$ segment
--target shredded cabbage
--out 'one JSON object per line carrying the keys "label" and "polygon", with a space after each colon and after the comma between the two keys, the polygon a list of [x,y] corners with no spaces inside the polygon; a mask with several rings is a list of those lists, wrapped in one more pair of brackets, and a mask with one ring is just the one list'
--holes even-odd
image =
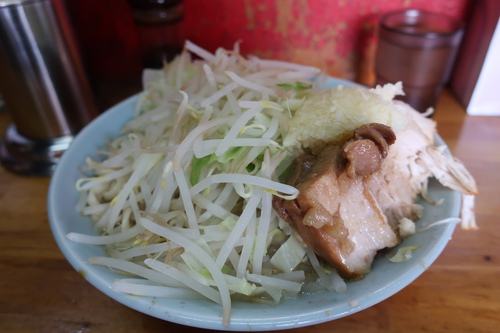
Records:
{"label": "shredded cabbage", "polygon": [[414,250],[418,249],[418,246],[408,246],[406,247],[402,247],[398,249],[396,253],[389,256],[389,260],[396,263],[403,262],[408,260],[412,258],[413,253],[413,249]]}
{"label": "shredded cabbage", "polygon": [[293,233],[289,238],[276,252],[270,260],[271,264],[278,268],[284,272],[289,272],[294,270],[302,261],[306,253],[305,249],[296,238]]}

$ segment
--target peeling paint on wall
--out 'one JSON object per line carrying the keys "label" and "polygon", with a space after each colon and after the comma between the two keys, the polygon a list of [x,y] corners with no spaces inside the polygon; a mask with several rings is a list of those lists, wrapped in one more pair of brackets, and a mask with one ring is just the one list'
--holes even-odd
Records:
{"label": "peeling paint on wall", "polygon": [[[316,0],[312,1],[302,0],[185,0],[185,33],[187,38],[210,51],[214,51],[218,47],[232,48],[235,42],[241,41],[241,52],[262,57],[295,62],[319,67],[331,75],[358,81],[363,83],[370,80],[370,69],[372,65],[376,42],[376,28],[379,16],[386,11],[411,7],[446,13],[454,17],[463,18],[470,0],[449,0],[445,1],[425,0]],[[137,70],[133,62],[139,59],[134,53],[138,43],[133,21],[126,0],[85,0],[66,0],[70,5],[81,44],[89,69],[97,77],[123,77]]]}

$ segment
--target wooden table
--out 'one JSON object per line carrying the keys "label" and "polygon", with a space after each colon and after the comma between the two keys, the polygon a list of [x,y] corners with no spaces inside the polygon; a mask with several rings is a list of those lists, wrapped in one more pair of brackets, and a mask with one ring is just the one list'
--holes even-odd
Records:
{"label": "wooden table", "polygon": [[[445,92],[439,102],[435,116],[439,132],[455,155],[462,160],[477,180],[480,192],[476,200],[476,213],[479,231],[463,231],[457,228],[452,239],[436,262],[419,278],[400,292],[375,306],[350,316],[334,321],[309,327],[289,330],[296,333],[314,332],[496,332],[500,327],[500,117],[468,117],[449,92]],[[135,311],[112,300],[93,287],[73,269],[60,252],[52,236],[47,215],[46,196],[50,178],[30,178],[12,174],[0,168],[0,332],[198,332],[202,330],[169,323]],[[0,116],[0,133],[4,133],[9,120],[7,113]]]}

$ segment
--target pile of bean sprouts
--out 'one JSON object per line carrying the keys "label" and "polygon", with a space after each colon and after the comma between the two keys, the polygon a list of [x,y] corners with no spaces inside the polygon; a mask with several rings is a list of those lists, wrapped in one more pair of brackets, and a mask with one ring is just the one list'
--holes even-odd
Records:
{"label": "pile of bean sprouts", "polygon": [[93,219],[100,236],[71,233],[67,237],[76,242],[106,246],[108,257],[93,257],[91,263],[107,266],[124,274],[123,278],[113,283],[112,288],[120,292],[144,296],[209,299],[221,305],[224,325],[229,325],[232,301],[249,300],[275,304],[301,293],[328,289],[345,293],[346,285],[333,269],[323,266],[312,251],[302,245],[289,227],[272,208],[273,194],[293,198],[299,193],[296,188],[281,183],[279,179],[291,159],[290,154],[282,145],[289,119],[315,89],[310,79],[320,74],[316,68],[278,61],[242,56],[237,43],[232,50],[219,49],[213,54],[188,41],[183,53],[159,71],[147,70],[144,77],[144,92],[140,95],[133,119],[123,128],[123,132],[94,156],[87,158],[83,176],[75,185],[81,195],[77,207],[82,214]]}

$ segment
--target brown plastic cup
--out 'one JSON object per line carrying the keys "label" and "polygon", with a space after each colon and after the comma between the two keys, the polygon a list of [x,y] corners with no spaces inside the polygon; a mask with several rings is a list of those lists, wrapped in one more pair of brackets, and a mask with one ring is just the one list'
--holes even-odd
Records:
{"label": "brown plastic cup", "polygon": [[378,84],[402,82],[405,95],[397,98],[404,101],[420,112],[424,112],[430,107],[434,107],[445,83],[448,79],[462,38],[464,26],[462,22],[446,15],[414,9],[392,12],[382,15],[380,22],[379,38],[376,56],[375,70]]}

